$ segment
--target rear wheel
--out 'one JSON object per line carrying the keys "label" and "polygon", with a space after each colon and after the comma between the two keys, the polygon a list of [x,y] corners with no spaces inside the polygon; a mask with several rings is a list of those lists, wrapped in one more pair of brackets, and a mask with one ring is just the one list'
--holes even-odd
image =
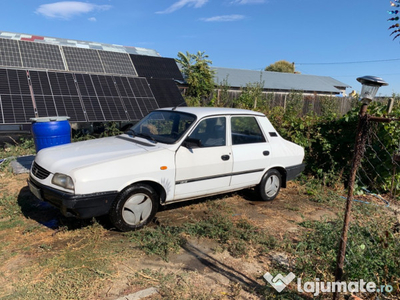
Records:
{"label": "rear wheel", "polygon": [[158,209],[159,203],[159,198],[157,194],[151,186],[144,184],[134,184],[126,189],[118,196],[113,205],[109,214],[111,221],[116,228],[122,231],[128,231],[141,228],[150,222],[154,217]]}
{"label": "rear wheel", "polygon": [[267,201],[271,201],[275,199],[275,198],[278,194],[279,193],[282,181],[280,172],[276,169],[272,169],[267,172],[263,177],[258,187],[258,191],[262,200]]}

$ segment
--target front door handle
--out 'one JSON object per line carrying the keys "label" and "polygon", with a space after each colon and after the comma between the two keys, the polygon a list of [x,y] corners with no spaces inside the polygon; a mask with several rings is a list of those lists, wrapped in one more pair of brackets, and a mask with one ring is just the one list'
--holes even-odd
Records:
{"label": "front door handle", "polygon": [[267,156],[271,153],[268,151],[263,151],[263,155],[266,156]]}
{"label": "front door handle", "polygon": [[230,159],[230,156],[228,155],[222,155],[221,158],[223,161],[226,161]]}

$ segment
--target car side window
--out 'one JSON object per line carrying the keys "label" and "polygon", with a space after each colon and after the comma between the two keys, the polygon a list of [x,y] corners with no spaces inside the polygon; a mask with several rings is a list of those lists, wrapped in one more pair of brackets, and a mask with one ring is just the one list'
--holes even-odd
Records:
{"label": "car side window", "polygon": [[256,119],[253,117],[232,117],[231,120],[232,142],[233,146],[234,145],[266,142],[265,138],[258,124]]}
{"label": "car side window", "polygon": [[207,147],[226,146],[226,117],[214,117],[212,118],[208,118],[201,121],[195,129],[190,135],[189,138],[198,139],[201,143],[201,147]]}

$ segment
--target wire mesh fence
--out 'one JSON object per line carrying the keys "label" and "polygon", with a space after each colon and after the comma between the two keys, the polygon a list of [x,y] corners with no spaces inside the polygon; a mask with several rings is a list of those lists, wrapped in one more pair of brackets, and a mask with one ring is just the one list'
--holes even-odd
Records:
{"label": "wire mesh fence", "polygon": [[[384,128],[385,124],[373,122],[369,120],[367,126],[368,132],[360,164],[357,169],[354,187],[354,197],[350,199],[352,203],[350,224],[348,229],[346,254],[343,268],[344,272],[343,277],[346,281],[362,280],[366,282],[372,282],[376,284],[373,292],[362,294],[364,299],[400,299],[400,210],[398,197],[399,181],[398,173],[400,169],[399,156],[400,149],[394,145],[399,145],[399,136],[393,134],[396,130],[391,131]],[[400,125],[391,124],[393,129]]]}

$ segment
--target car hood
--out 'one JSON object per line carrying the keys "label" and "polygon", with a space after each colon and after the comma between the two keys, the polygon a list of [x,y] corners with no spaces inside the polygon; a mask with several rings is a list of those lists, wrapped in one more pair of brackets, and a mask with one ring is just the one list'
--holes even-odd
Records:
{"label": "car hood", "polygon": [[68,174],[73,170],[86,167],[91,165],[116,159],[120,159],[129,156],[134,156],[141,155],[148,152],[158,151],[165,148],[157,144],[138,138],[132,138],[127,135],[119,135],[121,136],[110,137],[79,142],[62,145],[43,149],[39,151],[35,159],[36,163],[52,173],[57,172]]}

